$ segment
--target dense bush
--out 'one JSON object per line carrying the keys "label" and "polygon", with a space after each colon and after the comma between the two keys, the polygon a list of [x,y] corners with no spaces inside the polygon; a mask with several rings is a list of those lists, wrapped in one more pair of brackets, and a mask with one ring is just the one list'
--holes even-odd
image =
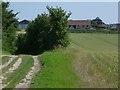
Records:
{"label": "dense bush", "polygon": [[13,54],[14,54],[14,53],[16,49],[16,36],[15,38],[16,34],[16,28],[12,26],[11,26],[9,27],[8,27],[6,31],[1,35],[3,35],[2,46],[3,50],[7,51]]}
{"label": "dense bush", "polygon": [[17,53],[35,54],[39,54],[46,50],[54,49],[55,48],[60,46],[65,47],[69,44],[67,30],[67,21],[69,17],[72,14],[70,13],[67,14],[66,11],[62,10],[62,8],[55,8],[47,6],[47,7],[49,14],[44,13],[40,15],[37,16],[28,26],[27,31],[26,29],[26,34],[23,36],[19,36],[18,39],[18,48]]}
{"label": "dense bush", "polygon": [[67,28],[68,24],[67,26],[68,22],[67,24],[68,19],[71,14],[72,13],[68,13],[66,16],[66,11],[62,10],[62,8],[58,8],[48,7],[47,5],[48,12],[49,10],[50,23],[51,29],[50,33],[48,37],[49,38],[49,42],[48,42],[51,48],[52,47],[57,47],[59,45],[65,47],[69,44],[68,38],[67,34],[68,36],[67,32]]}
{"label": "dense bush", "polygon": [[16,15],[19,13],[14,14],[13,11],[14,10],[9,10],[8,7],[9,7],[9,3],[7,1],[6,3],[2,2],[1,6],[2,4],[2,49],[6,51],[8,51],[13,54],[14,54],[14,53],[16,49],[16,31],[18,26],[18,22],[16,18]]}

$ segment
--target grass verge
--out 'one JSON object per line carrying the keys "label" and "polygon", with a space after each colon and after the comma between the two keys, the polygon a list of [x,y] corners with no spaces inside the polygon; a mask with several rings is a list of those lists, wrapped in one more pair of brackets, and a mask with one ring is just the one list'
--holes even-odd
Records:
{"label": "grass verge", "polygon": [[72,66],[72,61],[71,56],[68,55],[63,52],[63,50],[54,50],[56,51],[47,52],[43,53],[39,58],[41,62],[41,63],[43,66],[39,73],[33,78],[33,83],[35,83],[31,85],[31,88],[72,88],[77,87],[78,83],[77,84],[78,80],[76,74],[75,75],[74,70]]}

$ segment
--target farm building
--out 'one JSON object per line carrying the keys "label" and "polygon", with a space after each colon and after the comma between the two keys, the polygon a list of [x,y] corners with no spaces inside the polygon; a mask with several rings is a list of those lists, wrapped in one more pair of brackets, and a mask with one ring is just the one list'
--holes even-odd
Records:
{"label": "farm building", "polygon": [[68,20],[68,26],[69,24],[68,28],[71,29],[97,29],[95,28],[107,29],[107,25],[98,17],[94,18],[96,19],[90,20]]}
{"label": "farm building", "polygon": [[19,22],[19,29],[22,30],[26,30],[28,25],[30,22],[29,20],[23,20]]}
{"label": "farm building", "polygon": [[97,17],[91,21],[91,24],[93,28],[96,28],[107,29],[107,25],[98,17]]}
{"label": "farm building", "polygon": [[69,29],[90,29],[91,27],[91,20],[68,20]]}
{"label": "farm building", "polygon": [[[92,20],[68,20],[68,29],[92,29],[96,28],[91,25],[92,24]],[[30,22],[29,20],[23,20],[19,22],[19,29],[22,30],[26,30],[28,25]],[[106,28],[107,28],[106,24],[103,22],[101,22],[103,21],[98,18],[97,18],[95,19],[94,19],[97,24],[101,24],[98,26],[105,29]],[[99,20],[100,20],[100,21],[99,22]]]}
{"label": "farm building", "polygon": [[115,29],[120,31],[120,23],[115,23],[117,24],[111,24],[111,29]]}
{"label": "farm building", "polygon": [[91,27],[91,20],[68,20],[69,29],[90,29]]}

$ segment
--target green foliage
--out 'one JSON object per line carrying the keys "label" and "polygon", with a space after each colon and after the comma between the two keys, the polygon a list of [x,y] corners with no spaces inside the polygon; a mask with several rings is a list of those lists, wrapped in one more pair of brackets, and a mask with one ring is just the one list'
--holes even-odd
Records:
{"label": "green foliage", "polygon": [[50,39],[48,43],[49,43],[50,47],[57,47],[59,45],[66,47],[69,43],[67,36],[67,28],[68,24],[67,26],[67,21],[69,17],[71,14],[72,13],[68,13],[67,15],[66,11],[64,11],[61,7],[59,8],[55,8],[47,6],[47,8],[49,12],[50,22],[51,30],[49,35],[49,39]]}
{"label": "green foliage", "polygon": [[9,5],[9,2],[6,3],[2,2],[2,37],[3,41],[2,39],[3,43],[2,41],[3,46],[2,44],[4,50],[8,51],[12,53],[14,53],[15,49],[15,43],[16,33],[15,35],[17,27],[18,26],[18,22],[16,18],[15,18],[18,13],[14,14],[13,11],[14,10],[10,10],[8,9]]}
{"label": "green foliage", "polygon": [[10,10],[8,9],[9,5],[9,2],[5,3],[3,1],[2,6],[2,26],[3,30],[6,30],[9,26],[13,25],[16,29],[18,25],[18,22],[16,18],[15,18],[18,13],[14,14],[13,11],[14,10]]}
{"label": "green foliage", "polygon": [[16,28],[12,26],[10,26],[10,28],[9,26],[5,32],[3,32],[2,36],[3,34],[3,41],[2,39],[3,49],[12,53],[13,54],[16,49],[15,45],[16,45],[15,41],[16,43],[16,37],[15,39],[16,33]]}
{"label": "green foliage", "polygon": [[[15,53],[17,54],[22,53],[24,54],[26,51],[25,49],[26,43],[26,36],[22,34],[19,34],[17,38],[16,44],[17,48],[17,49]],[[18,53],[18,52],[19,52],[20,53]],[[23,52],[24,52],[24,53],[23,53]]]}
{"label": "green foliage", "polygon": [[[49,12],[49,14],[44,13],[40,15],[38,15],[36,19],[31,22],[28,26],[26,34],[23,39],[23,36],[18,37],[18,44],[19,42],[18,47],[18,53],[22,53],[21,50],[20,52],[21,48],[25,49],[23,51],[23,53],[31,54],[37,54],[41,53],[46,50],[53,49],[59,46],[61,46],[65,47],[69,44],[67,30],[67,25],[68,27],[67,23],[68,17],[72,14],[70,13],[67,14],[66,11],[65,11],[60,8],[55,8],[47,6],[47,8]],[[25,40],[25,44],[24,42]],[[27,51],[24,51],[25,50]]]}
{"label": "green foliage", "polygon": [[47,36],[48,34],[50,29],[49,18],[48,14],[40,14],[42,15],[38,15],[36,19],[29,24],[27,31],[27,47],[28,49],[26,50],[31,50],[27,52],[38,54],[36,53],[40,53],[44,47],[45,41],[46,38],[47,40]]}

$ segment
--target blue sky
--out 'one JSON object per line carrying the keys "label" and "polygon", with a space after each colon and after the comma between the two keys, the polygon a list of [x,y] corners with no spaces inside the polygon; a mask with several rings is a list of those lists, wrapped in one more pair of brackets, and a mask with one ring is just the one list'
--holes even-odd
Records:
{"label": "blue sky", "polygon": [[21,12],[16,16],[20,19],[18,20],[21,20],[25,19],[32,20],[38,15],[36,14],[40,14],[44,12],[48,13],[46,7],[47,5],[56,7],[57,6],[61,7],[67,11],[71,11],[72,13],[71,17],[68,19],[77,19],[81,20],[88,19],[93,19],[97,17],[99,17],[106,23],[117,23],[118,21],[118,3],[116,2],[60,2],[62,3],[58,2],[11,2],[10,5],[9,9],[13,9],[15,13],[16,12]]}

